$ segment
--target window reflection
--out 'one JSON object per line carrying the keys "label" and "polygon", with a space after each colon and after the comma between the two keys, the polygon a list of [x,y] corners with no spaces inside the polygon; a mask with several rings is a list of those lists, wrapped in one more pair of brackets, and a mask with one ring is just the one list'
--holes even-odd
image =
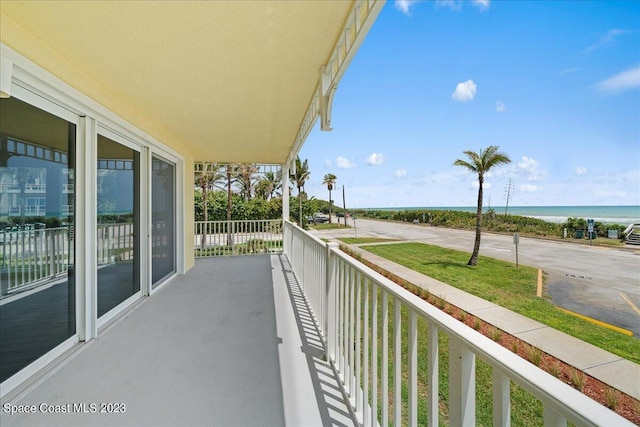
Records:
{"label": "window reflection", "polygon": [[98,139],[97,180],[97,251],[98,269],[97,273],[98,287],[98,317],[102,316],[140,290],[138,237],[139,219],[139,184],[139,152],[99,135]]}
{"label": "window reflection", "polygon": [[75,334],[75,290],[73,276],[75,259],[73,219],[74,205],[74,173],[75,125],[14,98],[0,99],[0,382],[5,380]]}

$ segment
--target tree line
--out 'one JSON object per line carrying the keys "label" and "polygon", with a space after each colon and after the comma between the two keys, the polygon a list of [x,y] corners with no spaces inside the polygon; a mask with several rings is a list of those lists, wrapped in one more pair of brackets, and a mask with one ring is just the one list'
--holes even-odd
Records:
{"label": "tree line", "polygon": [[[224,164],[211,162],[198,164],[194,176],[194,184],[197,190],[194,195],[195,221],[251,220],[256,219],[276,219],[282,217],[282,170],[261,172],[256,164]],[[305,225],[305,218],[317,212],[332,213],[332,202],[307,196],[304,187],[311,175],[307,158],[303,162],[299,156],[295,159],[295,165],[290,174],[290,220]],[[332,174],[325,174],[322,184],[327,186],[330,196],[338,177]],[[294,186],[297,191],[295,196],[293,191]]]}

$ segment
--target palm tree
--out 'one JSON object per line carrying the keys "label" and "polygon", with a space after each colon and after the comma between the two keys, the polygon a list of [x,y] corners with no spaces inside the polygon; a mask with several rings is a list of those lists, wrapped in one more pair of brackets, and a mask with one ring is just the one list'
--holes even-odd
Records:
{"label": "palm tree", "polygon": [[476,230],[474,248],[470,259],[466,265],[476,266],[480,247],[481,235],[482,206],[483,198],[483,188],[484,176],[494,167],[503,164],[507,164],[511,162],[510,158],[506,154],[499,152],[499,146],[492,145],[483,150],[478,153],[471,151],[463,151],[469,160],[465,160],[457,159],[453,164],[457,166],[461,166],[466,168],[470,171],[477,173],[479,182],[477,208],[476,223]]}
{"label": "palm tree", "polygon": [[331,215],[332,199],[331,201],[331,192],[333,189],[335,185],[337,178],[334,174],[326,174],[323,179],[323,180],[322,184],[327,186],[329,193],[329,223],[331,223],[332,222]]}
{"label": "palm tree", "polygon": [[274,192],[277,196],[277,192],[281,187],[282,183],[281,182],[281,172],[279,171],[278,173],[266,172],[262,181],[266,182],[265,187],[268,191],[268,198],[270,199],[274,197]]}
{"label": "palm tree", "polygon": [[297,156],[295,162],[295,173],[291,174],[291,179],[294,181],[298,191],[299,211],[299,223],[301,227],[303,223],[302,220],[302,201],[301,188],[303,188],[307,179],[309,178],[310,174],[308,163],[308,159],[306,159],[302,162],[299,156]]}
{"label": "palm tree", "polygon": [[258,171],[258,167],[253,164],[244,163],[237,166],[236,171],[237,174],[236,181],[239,185],[240,189],[240,195],[248,202],[252,197],[256,182],[254,176]]}
{"label": "palm tree", "polygon": [[224,180],[224,175],[220,172],[219,165],[216,163],[205,162],[200,165],[200,170],[195,171],[195,184],[200,186],[202,191],[203,211],[205,224],[203,228],[203,232],[201,238],[201,249],[204,249],[206,235],[205,231],[207,226],[206,223],[208,219],[207,192],[214,189],[220,181]]}

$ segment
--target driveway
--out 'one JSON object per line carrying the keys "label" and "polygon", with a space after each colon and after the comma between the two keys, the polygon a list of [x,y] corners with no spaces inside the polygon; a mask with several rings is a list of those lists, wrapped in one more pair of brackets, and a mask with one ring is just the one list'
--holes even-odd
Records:
{"label": "driveway", "polygon": [[[519,263],[541,269],[547,274],[546,285],[548,293],[555,304],[564,308],[631,331],[640,338],[640,250],[617,249],[583,245],[567,242],[521,237],[518,246]],[[318,232],[324,236],[329,235],[346,237],[365,236],[415,241],[470,252],[473,246],[474,232],[470,231],[431,227],[417,224],[357,219],[356,228]],[[512,236],[483,232],[480,254],[508,261],[515,262],[515,247]]]}

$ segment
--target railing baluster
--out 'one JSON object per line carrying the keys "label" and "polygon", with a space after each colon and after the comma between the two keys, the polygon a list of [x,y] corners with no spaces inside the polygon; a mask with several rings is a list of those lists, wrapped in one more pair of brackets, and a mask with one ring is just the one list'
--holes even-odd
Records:
{"label": "railing baluster", "polygon": [[376,427],[378,416],[377,412],[378,410],[378,287],[374,280],[372,283],[372,315],[372,327],[371,350],[371,370],[372,374],[371,385],[371,425]]}
{"label": "railing baluster", "polygon": [[409,364],[408,377],[409,391],[408,400],[408,425],[411,427],[417,427],[417,355],[418,342],[417,325],[417,317],[415,311],[409,308],[408,347]]}
{"label": "railing baluster", "polygon": [[362,326],[361,317],[362,295],[362,286],[361,282],[362,278],[360,273],[356,272],[356,329],[356,336],[354,345],[356,353],[355,368],[356,379],[355,388],[356,411],[359,415],[362,410],[362,383],[361,385],[362,371],[361,357],[362,347],[362,338],[361,334]]}
{"label": "railing baluster", "polygon": [[401,354],[401,304],[398,298],[394,297],[394,320],[393,329],[394,351],[394,362],[393,366],[394,376],[394,403],[393,407],[394,415],[394,427],[400,427],[402,424],[402,398],[401,385],[402,377]]}
{"label": "railing baluster", "polygon": [[510,381],[508,377],[503,374],[497,369],[493,367],[492,379],[493,377],[493,427],[508,427],[510,423],[511,408],[510,403]]}
{"label": "railing baluster", "polygon": [[381,291],[382,305],[382,361],[381,371],[382,381],[382,396],[381,400],[382,408],[382,427],[388,427],[389,415],[389,366],[389,330],[389,296],[385,290]]}
{"label": "railing baluster", "polygon": [[343,379],[342,383],[344,384],[345,361],[344,357],[345,347],[345,327],[347,323],[345,316],[346,296],[346,288],[344,272],[344,261],[338,259],[338,273],[339,295],[340,317],[338,323],[338,352],[339,356],[338,361],[338,366],[339,372],[343,375]]}
{"label": "railing baluster", "polygon": [[562,416],[552,409],[546,404],[544,406],[544,427],[566,427],[567,423],[567,419]]}
{"label": "railing baluster", "polygon": [[449,417],[451,425],[468,426],[475,426],[475,355],[467,348],[455,337],[449,335]]}
{"label": "railing baluster", "polygon": [[349,374],[348,378],[349,386],[348,391],[350,398],[355,397],[355,388],[354,365],[355,352],[354,349],[355,343],[354,332],[355,324],[354,320],[355,314],[354,309],[355,287],[355,278],[354,280],[355,271],[349,266],[349,285],[350,289],[349,306],[349,337],[347,342],[349,354]]}
{"label": "railing baluster", "polygon": [[363,366],[363,409],[364,413],[363,420],[365,426],[369,424],[369,417],[370,415],[368,411],[369,401],[369,333],[370,329],[369,322],[369,288],[370,284],[368,278],[363,278],[364,294],[364,326],[363,330],[364,336],[364,346],[362,366]]}
{"label": "railing baluster", "polygon": [[438,354],[439,350],[438,335],[438,328],[434,323],[428,322],[427,330],[428,332],[428,388],[428,427],[437,427],[439,423],[439,389],[438,366]]}

